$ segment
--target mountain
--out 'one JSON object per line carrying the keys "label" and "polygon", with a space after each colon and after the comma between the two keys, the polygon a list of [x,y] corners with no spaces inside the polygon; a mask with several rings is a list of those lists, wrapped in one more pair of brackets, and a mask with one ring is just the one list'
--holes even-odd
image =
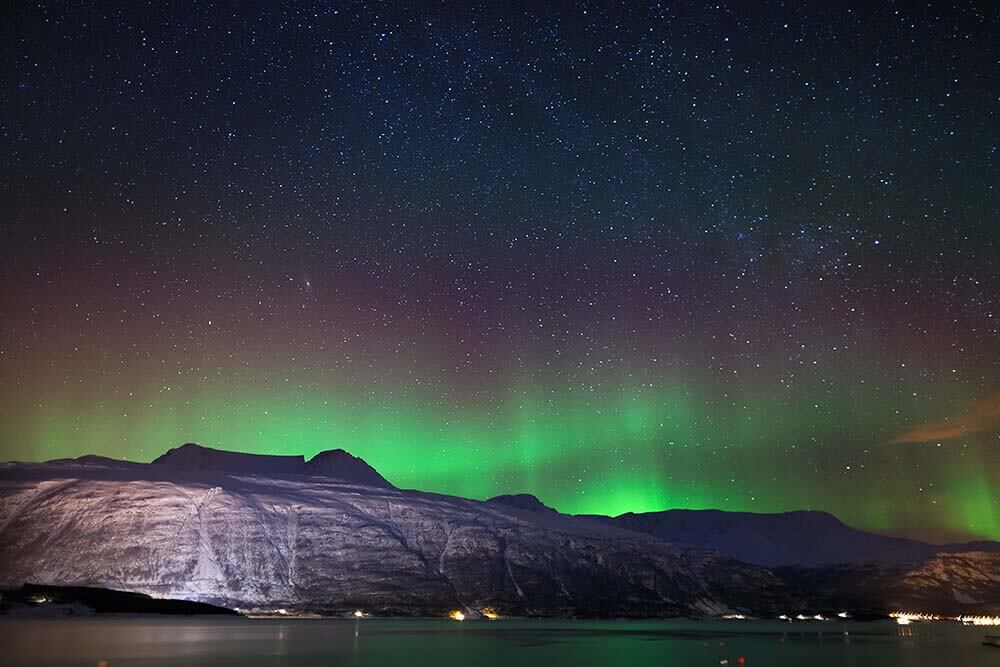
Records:
{"label": "mountain", "polygon": [[240,454],[185,444],[147,465],[92,456],[39,463],[0,463],[0,586],[16,587],[28,582],[47,585],[97,587],[234,607],[340,614],[360,608],[373,614],[440,615],[457,608],[472,616],[491,606],[506,615],[634,617],[740,613],[760,616],[844,610],[876,614],[895,609],[944,613],[1000,613],[1000,553],[954,545],[942,547],[855,531],[821,511],[777,515],[676,511],[615,517],[563,515],[528,494],[499,496],[486,502],[395,488],[364,461],[338,449],[310,459]]}
{"label": "mountain", "polygon": [[845,563],[823,567],[786,566],[773,570],[782,580],[808,598],[822,600],[825,610],[850,609],[856,612],[882,612],[889,610],[930,612],[945,615],[977,615],[1000,616],[1000,553],[968,552],[964,553],[939,553],[917,563]]}
{"label": "mountain", "polygon": [[388,481],[364,460],[354,456],[342,449],[337,449],[321,452],[307,462],[301,470],[302,474],[322,476],[367,486],[381,488],[395,488]]}
{"label": "mountain", "polygon": [[544,504],[535,496],[531,494],[510,494],[493,497],[485,502],[496,505],[501,505],[530,512],[556,513],[556,510]]}
{"label": "mountain", "polygon": [[[43,463],[0,464],[0,585],[18,586],[26,582],[52,585],[100,587],[243,608],[284,609],[338,614],[360,608],[376,614],[439,615],[457,607],[472,615],[489,606],[511,615],[658,616],[746,613],[771,615],[802,606],[802,601],[769,571],[710,551],[672,546],[652,537],[586,518],[393,488],[358,459],[337,454],[322,457],[311,470],[295,457],[258,457],[185,446],[147,465],[91,458]],[[372,484],[313,474],[330,469],[339,475],[346,469]]]}
{"label": "mountain", "polygon": [[939,553],[974,552],[1000,552],[1000,543],[990,542],[939,545],[870,533],[851,528],[829,513],[818,511],[800,511],[772,514],[764,514],[710,510],[667,510],[640,514],[627,513],[613,518],[604,517],[600,519],[618,527],[645,533],[670,543],[691,545],[719,551],[745,562],[769,567],[791,565],[816,566],[850,562],[911,563],[926,560]]}
{"label": "mountain", "polygon": [[[185,471],[204,470],[262,475],[317,475],[346,482],[385,488],[393,488],[391,484],[366,462],[341,449],[322,451],[307,462],[303,456],[281,456],[241,453],[208,448],[192,443],[188,443],[176,448],[171,449],[153,461],[150,465]],[[79,461],[83,462],[90,457],[82,457]]]}
{"label": "mountain", "polygon": [[305,458],[301,456],[283,456],[242,453],[213,449],[192,443],[188,443],[171,449],[153,461],[150,465],[187,470],[209,470],[267,475],[274,474],[298,474],[305,465]]}

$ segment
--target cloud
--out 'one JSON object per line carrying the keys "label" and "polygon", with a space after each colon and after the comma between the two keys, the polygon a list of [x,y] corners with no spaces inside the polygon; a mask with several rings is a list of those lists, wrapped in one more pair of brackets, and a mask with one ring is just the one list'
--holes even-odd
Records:
{"label": "cloud", "polygon": [[927,423],[910,428],[893,439],[891,443],[916,443],[945,441],[991,431],[1000,431],[1000,394],[994,394],[971,405],[964,415],[957,418]]}

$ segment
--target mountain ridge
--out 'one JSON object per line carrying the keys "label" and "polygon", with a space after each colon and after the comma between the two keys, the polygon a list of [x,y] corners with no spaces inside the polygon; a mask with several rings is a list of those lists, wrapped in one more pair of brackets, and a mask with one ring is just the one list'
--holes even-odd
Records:
{"label": "mountain ridge", "polygon": [[473,615],[490,606],[513,615],[570,616],[668,616],[736,613],[774,613],[802,602],[770,572],[715,553],[669,545],[654,538],[585,518],[552,513],[532,513],[498,504],[422,492],[361,485],[324,477],[293,474],[265,475],[142,464],[65,460],[45,464],[0,464],[0,585],[15,586],[28,582],[50,585],[98,587],[238,607],[338,614],[360,609],[384,615],[440,615],[459,608]]}
{"label": "mountain ridge", "polygon": [[276,455],[236,452],[203,446],[195,443],[187,443],[176,448],[172,448],[152,461],[149,465],[190,470],[210,470],[229,473],[243,473],[263,475],[287,474],[316,475],[372,486],[390,487],[394,486],[364,460],[341,449],[323,450],[307,460],[304,455]]}
{"label": "mountain ridge", "polygon": [[937,544],[906,538],[878,534],[851,527],[829,512],[817,510],[798,510],[776,513],[733,512],[721,510],[668,509],[659,512],[631,513],[600,519],[616,525],[652,535],[667,542],[692,545],[721,551],[742,561],[764,566],[805,565],[810,566],[852,562],[908,563],[928,558],[938,553],[953,553],[969,551],[1000,552],[1000,543],[988,541]]}
{"label": "mountain ridge", "polygon": [[[473,615],[490,606],[515,615],[572,616],[654,616],[791,613],[796,611],[885,610],[920,604],[927,612],[1000,610],[1000,554],[981,552],[944,553],[935,545],[855,531],[829,513],[806,511],[772,515],[682,509],[616,517],[561,514],[530,494],[511,494],[482,501],[393,487],[362,459],[338,449],[312,457],[260,457],[190,446],[181,453],[147,464],[90,456],[39,463],[0,463],[0,585],[19,585],[27,581],[52,585],[93,586],[232,606],[340,613],[359,608],[382,614],[437,615],[458,607]],[[834,537],[848,530],[885,561],[817,564],[810,554],[823,547],[802,530],[816,524]],[[734,556],[750,537],[751,557],[764,551],[778,565],[762,566]],[[673,539],[680,524],[688,541]],[[884,554],[886,543],[903,549]]]}
{"label": "mountain ridge", "polygon": [[[673,508],[648,512],[628,512],[618,515],[565,515],[530,493],[510,493],[489,498],[482,502],[504,505],[529,512],[546,512],[589,519],[652,536],[666,542],[719,551],[744,562],[767,567],[829,565],[846,562],[908,563],[928,558],[937,553],[1000,552],[1000,541],[974,540],[965,542],[933,543],[917,539],[880,534],[852,527],[828,511],[808,509],[768,513],[706,509]],[[364,460],[340,448],[322,451],[308,459],[303,455],[274,455],[239,452],[186,443],[167,451],[147,464],[94,455],[51,460],[44,463],[97,464],[111,467],[134,466],[153,466],[195,474],[212,471],[234,474],[279,475],[314,475],[367,486],[397,488]]]}

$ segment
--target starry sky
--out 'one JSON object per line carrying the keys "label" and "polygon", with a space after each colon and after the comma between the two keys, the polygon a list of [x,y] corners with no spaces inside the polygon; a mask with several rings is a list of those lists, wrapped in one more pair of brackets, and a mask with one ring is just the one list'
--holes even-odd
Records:
{"label": "starry sky", "polygon": [[937,540],[1000,536],[1000,42],[1000,13],[994,3],[426,3],[270,2],[13,3],[0,27],[0,459],[39,460],[93,453],[146,461],[187,440],[244,452],[308,455],[339,446],[363,457],[397,485],[480,498],[529,491],[562,511],[616,513],[680,507],[759,511],[822,508],[861,528]]}

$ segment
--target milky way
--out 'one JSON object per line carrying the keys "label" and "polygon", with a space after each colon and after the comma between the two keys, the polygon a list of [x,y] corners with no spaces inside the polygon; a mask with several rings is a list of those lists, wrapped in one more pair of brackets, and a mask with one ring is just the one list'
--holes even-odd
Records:
{"label": "milky way", "polygon": [[397,485],[477,497],[529,491],[563,511],[613,513],[693,506],[758,512],[817,507],[862,528],[929,538],[1000,537],[1000,341],[998,330],[1000,195],[1000,14],[991,3],[917,7],[912,3],[681,4],[641,6],[430,3],[381,9],[359,3],[244,3],[232,8],[202,4],[20,3],[0,27],[0,217],[0,458],[36,460],[94,453],[145,461],[185,441],[243,451],[307,454],[339,446],[363,457]]}

